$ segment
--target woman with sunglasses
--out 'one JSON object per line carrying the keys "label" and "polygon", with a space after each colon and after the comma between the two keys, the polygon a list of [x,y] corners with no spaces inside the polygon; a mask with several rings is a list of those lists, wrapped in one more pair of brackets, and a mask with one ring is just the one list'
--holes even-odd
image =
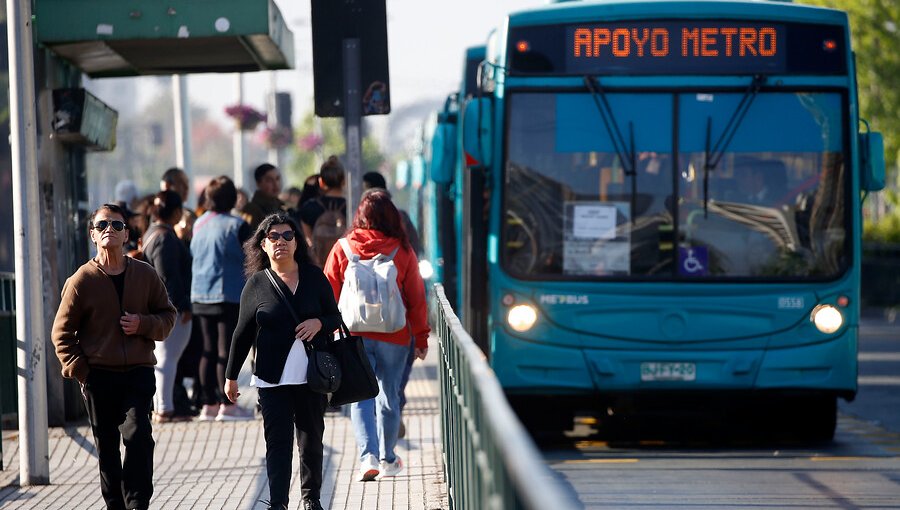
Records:
{"label": "woman with sunglasses", "polygon": [[[339,327],[341,317],[330,286],[322,271],[312,263],[303,242],[298,242],[300,228],[286,213],[276,213],[265,218],[244,246],[246,256],[245,271],[247,282],[241,295],[240,310],[226,369],[225,395],[233,402],[239,397],[237,376],[252,347],[256,346],[256,362],[251,384],[257,387],[263,420],[266,445],[266,463],[270,495],[269,508],[285,510],[288,506],[292,456],[293,434],[296,430],[301,464],[301,492],[304,510],[321,510],[320,491],[322,482],[324,418],[327,400],[325,395],[310,391],[306,385],[307,357],[303,342],[312,342],[317,348],[325,348],[334,331]],[[273,278],[293,308],[293,316],[268,276]]]}
{"label": "woman with sunglasses", "polygon": [[[90,236],[97,249],[97,256],[80,267],[65,283],[51,335],[64,377],[77,379],[82,388],[99,458],[101,492],[109,509],[147,509],[153,492],[152,475],[154,442],[151,435],[150,412],[155,391],[154,366],[154,344],[164,340],[172,330],[177,312],[170,302],[165,286],[151,266],[126,256],[123,248],[128,238],[124,210],[117,205],[105,204],[92,213],[89,220]],[[121,459],[120,445],[124,441],[126,451],[124,464]]]}

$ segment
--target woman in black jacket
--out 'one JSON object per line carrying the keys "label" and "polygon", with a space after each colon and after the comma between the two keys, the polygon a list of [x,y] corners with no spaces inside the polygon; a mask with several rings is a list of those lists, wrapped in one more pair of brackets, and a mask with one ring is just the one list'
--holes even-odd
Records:
{"label": "woman in black jacket", "polygon": [[156,390],[153,401],[153,420],[158,423],[191,420],[191,415],[176,415],[173,394],[178,363],[190,339],[192,328],[192,315],[190,297],[191,275],[191,255],[184,243],[177,237],[174,228],[181,220],[183,213],[183,204],[180,196],[175,191],[161,191],[155,196],[150,208],[150,213],[153,223],[142,238],[142,249],[145,260],[152,265],[165,285],[169,299],[179,312],[174,327],[165,341],[156,343],[154,351],[157,362],[155,368]]}
{"label": "woman in black jacket", "polygon": [[[301,464],[301,483],[304,510],[321,510],[320,491],[322,481],[324,418],[327,401],[325,395],[310,391],[306,384],[307,356],[302,342],[312,342],[318,347],[325,347],[340,323],[341,318],[330,285],[321,270],[311,262],[297,224],[284,213],[276,213],[265,218],[250,239],[244,244],[247,282],[241,296],[239,316],[231,347],[226,373],[225,393],[233,403],[239,395],[236,380],[252,346],[256,345],[256,362],[251,384],[257,386],[263,419],[266,444],[266,462],[270,495],[269,508],[287,509],[290,481],[293,431],[296,427]],[[300,324],[296,323],[264,271],[270,271],[293,307]]]}

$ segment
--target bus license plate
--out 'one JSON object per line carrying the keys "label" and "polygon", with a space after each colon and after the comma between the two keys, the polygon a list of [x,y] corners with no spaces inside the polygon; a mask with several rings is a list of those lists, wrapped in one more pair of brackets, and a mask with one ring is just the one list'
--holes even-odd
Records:
{"label": "bus license plate", "polygon": [[641,381],[694,381],[696,378],[696,367],[695,363],[685,362],[645,362],[640,365],[641,375]]}

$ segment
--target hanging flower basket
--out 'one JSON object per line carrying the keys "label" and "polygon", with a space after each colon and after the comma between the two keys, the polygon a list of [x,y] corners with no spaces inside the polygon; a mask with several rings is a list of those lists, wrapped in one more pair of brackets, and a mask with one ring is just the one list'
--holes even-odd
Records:
{"label": "hanging flower basket", "polygon": [[323,137],[314,133],[310,133],[298,139],[297,144],[299,148],[305,151],[315,151],[323,145],[324,141]]}
{"label": "hanging flower basket", "polygon": [[237,125],[238,129],[245,131],[253,131],[259,123],[266,121],[266,115],[249,106],[243,105],[234,105],[225,108],[225,113],[230,117],[234,119]]}
{"label": "hanging flower basket", "polygon": [[276,149],[286,148],[293,140],[293,132],[291,128],[284,126],[276,126],[274,127],[267,127],[262,133],[262,140],[269,148]]}

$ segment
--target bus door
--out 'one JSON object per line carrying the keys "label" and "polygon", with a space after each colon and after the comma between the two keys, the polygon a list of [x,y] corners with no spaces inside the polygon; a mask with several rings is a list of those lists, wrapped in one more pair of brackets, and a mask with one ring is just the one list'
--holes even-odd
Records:
{"label": "bus door", "polygon": [[487,224],[488,198],[487,171],[483,167],[467,168],[464,174],[464,195],[462,245],[463,258],[460,278],[462,286],[463,326],[486,355],[489,355],[489,340],[487,326],[487,317],[489,312],[487,258]]}

